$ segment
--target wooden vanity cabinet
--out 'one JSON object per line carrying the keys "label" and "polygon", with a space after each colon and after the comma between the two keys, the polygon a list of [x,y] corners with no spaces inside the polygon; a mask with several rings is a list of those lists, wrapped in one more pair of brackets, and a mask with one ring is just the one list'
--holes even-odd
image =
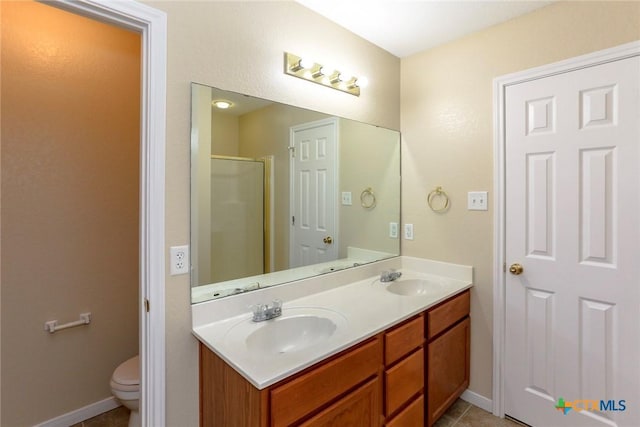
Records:
{"label": "wooden vanity cabinet", "polygon": [[231,367],[205,346],[200,343],[200,425],[208,427],[229,426],[242,427],[320,426],[337,425],[360,427],[379,427],[382,419],[381,401],[382,395],[381,373],[383,365],[381,335],[263,390],[258,390]]}
{"label": "wooden vanity cabinet", "polygon": [[456,400],[469,385],[470,363],[470,321],[469,317],[470,305],[470,292],[468,290],[427,311],[427,378],[426,383],[427,391],[427,426],[431,427]]}
{"label": "wooden vanity cabinet", "polygon": [[270,427],[293,426],[316,427],[336,426],[345,427],[403,427],[432,426],[469,385],[470,336],[469,305],[470,292],[468,290],[370,339],[267,388],[260,391],[203,344],[200,344],[200,425],[204,427]]}

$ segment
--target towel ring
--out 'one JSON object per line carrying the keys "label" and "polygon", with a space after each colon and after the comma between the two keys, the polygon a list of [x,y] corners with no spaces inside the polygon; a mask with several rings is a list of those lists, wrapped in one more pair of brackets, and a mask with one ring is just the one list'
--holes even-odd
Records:
{"label": "towel ring", "polygon": [[375,207],[376,205],[376,199],[375,195],[372,190],[370,186],[364,190],[362,192],[360,196],[361,204],[362,207],[366,209],[371,209]]}
{"label": "towel ring", "polygon": [[[447,193],[443,190],[441,186],[437,186],[435,190],[431,191],[428,195],[427,200],[429,207],[435,212],[442,212],[446,211],[449,207],[450,203]],[[443,199],[444,203],[439,207],[434,207],[434,201],[438,199]]]}

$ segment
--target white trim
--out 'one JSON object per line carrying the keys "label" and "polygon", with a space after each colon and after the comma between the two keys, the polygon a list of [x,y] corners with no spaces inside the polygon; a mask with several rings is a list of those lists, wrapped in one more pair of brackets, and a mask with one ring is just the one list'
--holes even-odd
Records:
{"label": "white trim", "polygon": [[33,427],[65,427],[73,425],[114,409],[122,405],[114,397],[110,397],[78,409],[59,416],[36,425]]}
{"label": "white trim", "polygon": [[492,400],[468,389],[461,394],[460,399],[472,404],[488,412],[492,412]]}
{"label": "white trim", "polygon": [[[59,0],[55,3],[47,3],[93,19],[121,26],[140,33],[142,46],[141,107],[140,222],[140,277],[139,322],[141,373],[141,390],[140,413],[143,426],[165,426],[165,384],[165,200],[165,156],[166,100],[167,24],[166,13],[134,1],[88,0]],[[145,300],[150,301],[151,312],[145,312]]]}
{"label": "white trim", "polygon": [[580,56],[566,60],[495,78],[493,82],[494,150],[494,223],[494,251],[493,328],[493,414],[500,417],[505,416],[504,399],[504,366],[505,344],[505,272],[502,266],[509,261],[505,259],[506,238],[505,231],[505,138],[504,134],[505,126],[504,118],[505,110],[505,91],[507,86],[577,70],[640,55],[640,40],[630,43]]}

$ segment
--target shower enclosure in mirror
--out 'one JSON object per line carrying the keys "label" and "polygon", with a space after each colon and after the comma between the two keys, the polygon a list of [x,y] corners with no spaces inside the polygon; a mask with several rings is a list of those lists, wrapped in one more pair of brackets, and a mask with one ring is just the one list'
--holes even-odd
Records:
{"label": "shower enclosure in mirror", "polygon": [[[350,120],[192,83],[191,178],[191,227],[192,299],[194,303],[236,294],[331,272],[390,257],[399,255],[399,239],[389,233],[393,224],[397,231],[400,218],[400,137],[398,132]],[[226,102],[226,110],[216,107],[220,100]]]}

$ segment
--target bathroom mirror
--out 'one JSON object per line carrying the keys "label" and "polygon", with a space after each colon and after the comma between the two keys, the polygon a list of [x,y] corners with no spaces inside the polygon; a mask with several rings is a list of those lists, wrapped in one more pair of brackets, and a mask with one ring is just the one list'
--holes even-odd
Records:
{"label": "bathroom mirror", "polygon": [[399,132],[321,113],[192,83],[191,140],[191,260],[192,302],[197,303],[336,271],[366,263],[399,255],[400,189],[400,137]]}

